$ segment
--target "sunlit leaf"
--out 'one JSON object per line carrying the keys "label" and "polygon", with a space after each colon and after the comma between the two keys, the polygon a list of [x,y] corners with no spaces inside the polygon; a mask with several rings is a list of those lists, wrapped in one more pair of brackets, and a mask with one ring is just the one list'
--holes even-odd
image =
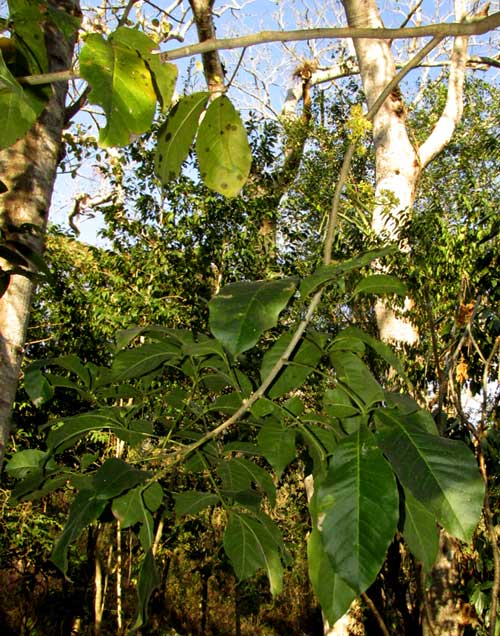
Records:
{"label": "sunlit leaf", "polygon": [[107,121],[106,127],[100,131],[99,142],[103,147],[127,145],[134,134],[141,134],[150,128],[156,108],[156,96],[151,75],[144,62],[134,49],[112,40],[106,40],[99,34],[94,33],[87,36],[79,58],[81,76],[88,82],[92,89],[89,94],[89,101],[102,107],[105,113]]}
{"label": "sunlit leaf", "polygon": [[42,95],[36,94],[30,89],[24,90],[11,73],[7,67],[0,50],[0,111],[2,115],[2,126],[0,130],[0,148],[9,147],[24,136],[30,129],[44,108],[45,102]]}
{"label": "sunlit leaf", "polygon": [[196,143],[196,149],[200,171],[200,175],[205,185],[227,197],[233,197],[237,195],[247,180],[250,170],[252,158],[247,136],[246,130],[237,112],[226,95],[222,95],[214,100],[210,105],[200,125]]}
{"label": "sunlit leaf", "polygon": [[109,37],[112,42],[119,43],[137,51],[151,74],[151,77],[154,89],[162,110],[170,106],[175,87],[177,76],[177,67],[169,63],[162,63],[160,59],[160,55],[151,53],[158,47],[155,41],[148,37],[142,32],[135,29],[124,27],[120,27]]}
{"label": "sunlit leaf", "polygon": [[198,92],[181,98],[170,112],[165,122],[158,131],[155,161],[155,172],[163,185],[178,177],[183,163],[186,159],[196,133],[200,116],[207,103],[209,92]]}

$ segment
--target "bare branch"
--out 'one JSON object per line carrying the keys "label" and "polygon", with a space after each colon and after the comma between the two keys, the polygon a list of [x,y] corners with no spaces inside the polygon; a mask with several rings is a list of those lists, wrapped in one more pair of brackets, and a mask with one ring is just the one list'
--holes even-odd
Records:
{"label": "bare branch", "polygon": [[[463,110],[463,92],[467,59],[468,37],[464,36],[455,38],[450,63],[450,68],[446,103],[443,111],[433,130],[427,139],[421,146],[418,152],[419,162],[423,168],[444,149],[450,140],[461,118]],[[455,7],[457,19],[463,19],[465,12],[463,0],[455,0]]]}
{"label": "bare branch", "polygon": [[169,61],[216,50],[228,50],[237,48],[253,46],[265,43],[280,42],[303,41],[315,39],[337,39],[341,38],[387,40],[427,37],[452,37],[478,35],[486,33],[500,27],[500,11],[489,16],[468,22],[441,23],[414,27],[389,29],[385,28],[353,28],[349,27],[304,29],[300,30],[280,31],[267,30],[256,33],[238,37],[222,39],[212,39],[202,43],[177,48],[160,54],[163,61]]}

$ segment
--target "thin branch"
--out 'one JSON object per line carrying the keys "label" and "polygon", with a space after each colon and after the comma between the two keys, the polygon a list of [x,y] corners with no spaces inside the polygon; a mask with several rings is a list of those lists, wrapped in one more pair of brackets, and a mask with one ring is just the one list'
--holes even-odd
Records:
{"label": "thin branch", "polygon": [[390,636],[390,634],[381,615],[370,597],[366,593],[362,593],[362,598],[368,606],[375,617],[380,628],[384,636]]}
{"label": "thin branch", "polygon": [[404,28],[409,23],[413,16],[414,16],[421,6],[423,2],[423,0],[418,0],[418,1],[414,7],[410,11],[403,22],[400,26],[400,28]]}

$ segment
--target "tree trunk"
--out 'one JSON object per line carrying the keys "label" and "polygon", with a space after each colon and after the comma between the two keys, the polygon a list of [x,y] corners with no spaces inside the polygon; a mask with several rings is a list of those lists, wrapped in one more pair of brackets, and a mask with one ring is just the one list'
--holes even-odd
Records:
{"label": "tree trunk", "polygon": [[[0,229],[4,236],[27,243],[38,253],[42,251],[50,204],[62,142],[62,131],[65,124],[65,100],[67,83],[56,83],[52,89],[52,95],[44,111],[25,137],[9,148],[0,151],[0,172],[2,180],[8,188],[0,197]],[[3,463],[6,446],[9,440],[11,425],[11,412],[17,388],[30,310],[33,283],[25,277],[14,274],[5,293],[0,300],[0,469]],[[71,66],[74,44],[74,40],[69,41],[51,24],[44,27],[50,71],[66,70]],[[78,1],[71,0],[53,0],[49,3],[58,9],[63,9],[75,16],[80,14]],[[30,235],[17,233],[11,229],[27,223],[39,229]]]}

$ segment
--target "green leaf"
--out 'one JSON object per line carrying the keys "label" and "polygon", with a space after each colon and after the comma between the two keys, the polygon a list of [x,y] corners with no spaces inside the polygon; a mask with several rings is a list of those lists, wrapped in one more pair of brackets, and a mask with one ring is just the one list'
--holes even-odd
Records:
{"label": "green leaf", "polygon": [[112,512],[116,519],[120,521],[121,527],[125,529],[142,521],[144,516],[145,511],[141,493],[142,487],[139,486],[130,490],[124,494],[114,499],[112,503]]}
{"label": "green leaf", "polygon": [[136,50],[111,39],[107,42],[100,34],[90,34],[86,39],[80,55],[80,75],[93,87],[89,95],[89,101],[102,107],[107,119],[107,126],[100,131],[99,142],[102,147],[127,145],[134,134],[141,134],[150,128],[155,111],[156,96],[150,72]]}
{"label": "green leaf", "polygon": [[396,411],[387,409],[378,409],[375,413],[375,420],[378,431],[378,442],[391,463],[402,484],[431,512],[435,515],[439,523],[451,534],[467,542],[471,539],[480,518],[484,496],[484,484],[478,469],[474,455],[463,442],[443,438],[426,432],[421,425],[410,422]]}
{"label": "green leaf", "polygon": [[339,442],[333,451],[327,475],[318,490],[318,509],[324,513],[322,532],[324,546],[332,561],[335,572],[358,593],[365,591],[374,580],[382,566],[387,549],[396,531],[399,513],[399,497],[395,478],[390,466],[379,449],[373,435],[364,425],[357,432]]}
{"label": "green leaf", "polygon": [[173,494],[175,502],[175,511],[177,516],[193,515],[210,506],[219,503],[219,497],[212,493],[197,491],[188,491],[186,492]]}
{"label": "green leaf", "polygon": [[329,282],[337,280],[346,273],[353,270],[358,269],[371,263],[372,261],[397,251],[397,246],[389,246],[384,248],[365,252],[355,257],[342,262],[320,267],[316,272],[302,280],[300,287],[300,292],[302,297],[306,297],[322,285]]}
{"label": "green leaf", "polygon": [[40,369],[35,366],[31,366],[26,369],[24,377],[24,387],[30,399],[34,405],[37,408],[51,399],[55,393],[52,384],[47,379]]}
{"label": "green leaf", "polygon": [[275,503],[276,490],[271,477],[267,471],[249,460],[243,458],[237,457],[221,463],[217,468],[218,473],[222,480],[224,489],[233,493],[246,490],[254,483],[267,495],[272,505]]}
{"label": "green leaf", "polygon": [[231,512],[229,514],[229,521],[225,531],[223,541],[224,549],[233,567],[237,577],[241,580],[249,578],[262,568],[266,569],[273,595],[279,594],[282,588],[283,567],[280,556],[280,543],[277,539],[276,534],[270,527],[257,518],[244,513]]}
{"label": "green leaf", "polygon": [[334,389],[328,389],[325,391],[323,403],[325,411],[331,417],[341,419],[351,417],[359,414],[359,408],[353,405],[348,395],[341,388],[336,388]]}
{"label": "green leaf", "polygon": [[126,490],[128,490],[145,481],[152,474],[148,472],[139,470],[133,467],[122,460],[117,458],[108,458],[94,476],[93,481],[96,497],[104,499],[111,499],[120,495]]}
{"label": "green leaf", "polygon": [[12,477],[16,479],[23,479],[30,473],[38,469],[43,467],[47,459],[47,453],[40,450],[32,449],[27,449],[25,450],[16,452],[8,462],[5,468],[6,472]]}
{"label": "green leaf", "polygon": [[177,78],[177,67],[173,64],[161,62],[159,54],[152,54],[151,51],[158,48],[156,42],[138,30],[125,27],[120,27],[109,37],[110,41],[121,44],[137,51],[144,62],[151,75],[154,89],[159,103],[162,110],[170,106]]}
{"label": "green leaf", "polygon": [[164,495],[163,489],[158,482],[154,482],[144,490],[142,494],[144,502],[149,511],[154,512],[159,508],[163,501]]}
{"label": "green leaf", "polygon": [[[268,391],[269,398],[274,399],[301,386],[317,366],[324,352],[323,348],[326,340],[325,334],[311,332],[304,337],[286,365]],[[260,373],[262,381],[266,379],[273,367],[283,354],[293,337],[291,333],[282,334],[271,348],[265,353],[262,362]]]}
{"label": "green leaf", "polygon": [[279,481],[284,470],[296,457],[296,448],[295,443],[296,439],[296,431],[285,426],[282,422],[273,419],[266,422],[259,432],[258,437],[258,447],[265,458],[273,468]]}
{"label": "green leaf", "polygon": [[147,343],[133,349],[122,350],[117,353],[113,361],[112,367],[112,380],[117,381],[133,378],[140,377],[154,371],[167,362],[179,359],[179,350],[176,346],[166,342],[159,343]]}
{"label": "green leaf", "polygon": [[210,104],[200,125],[196,143],[196,149],[201,177],[206,186],[227,197],[233,197],[237,195],[247,180],[250,170],[252,159],[246,131],[237,112],[226,95],[221,95]]}
{"label": "green leaf", "polygon": [[384,393],[382,388],[363,361],[356,355],[348,351],[331,351],[330,357],[335,370],[338,381],[342,383],[347,390],[357,395],[367,407],[371,407],[374,403],[383,401],[384,397]]}
{"label": "green leaf", "polygon": [[315,593],[320,603],[322,609],[331,627],[345,614],[357,596],[356,592],[345,583],[335,572],[329,557],[324,548],[320,532],[314,528],[311,532],[308,540],[307,549],[309,577]]}
{"label": "green leaf", "polygon": [[155,171],[163,186],[178,177],[183,163],[186,159],[196,133],[200,116],[208,101],[209,93],[205,92],[198,92],[181,98],[171,110],[167,119],[158,131],[157,146],[155,157]]}
{"label": "green leaf", "polygon": [[409,490],[405,488],[405,518],[403,534],[406,544],[416,559],[423,563],[424,572],[430,573],[437,557],[439,546],[439,533],[436,523],[436,519],[434,515],[428,511],[427,507],[414,498]]}
{"label": "green leaf", "polygon": [[30,74],[45,73],[48,71],[48,62],[47,51],[45,43],[45,36],[42,26],[46,19],[45,8],[44,3],[39,2],[21,1],[14,1],[10,0],[9,4],[10,14],[10,22],[13,27],[13,37],[17,47],[22,53],[28,64],[28,69]]}
{"label": "green leaf", "polygon": [[404,297],[407,295],[407,289],[405,284],[393,276],[385,274],[375,274],[364,277],[357,285],[354,290],[354,295],[361,294],[373,294],[380,295],[395,294]]}
{"label": "green leaf", "polygon": [[86,413],[86,414],[65,418],[61,420],[62,424],[57,428],[50,431],[47,438],[47,447],[56,453],[60,453],[74,445],[83,436],[93,431],[108,430],[118,433],[125,428],[118,418],[119,411],[117,409],[109,408]]}
{"label": "green leaf", "polygon": [[357,339],[367,345],[379,356],[395,369],[400,377],[411,387],[411,384],[407,376],[406,371],[402,362],[389,345],[371,336],[360,329],[355,327],[348,327],[339,334],[334,341],[341,337]]}
{"label": "green leaf", "polygon": [[138,615],[130,633],[134,632],[147,623],[148,617],[148,604],[151,596],[155,589],[159,587],[161,583],[161,578],[157,569],[153,553],[149,548],[141,565],[138,583]]}
{"label": "green leaf", "polygon": [[296,288],[296,280],[291,278],[277,280],[234,283],[226,286],[209,302],[209,308],[210,314],[209,323],[212,333],[233,355],[237,355],[253,347],[266,330],[276,326],[279,314],[286,306]]}
{"label": "green leaf", "polygon": [[11,146],[18,140],[24,137],[31,128],[44,108],[45,102],[43,96],[39,96],[29,89],[24,90],[8,69],[0,50],[0,111],[2,115],[2,125],[0,135],[0,148],[5,148]]}
{"label": "green leaf", "polygon": [[82,490],[76,496],[70,508],[69,515],[62,533],[59,537],[54,548],[51,559],[58,568],[66,575],[68,566],[67,553],[70,544],[78,538],[83,530],[100,516],[104,510],[108,500],[97,498],[94,490]]}

